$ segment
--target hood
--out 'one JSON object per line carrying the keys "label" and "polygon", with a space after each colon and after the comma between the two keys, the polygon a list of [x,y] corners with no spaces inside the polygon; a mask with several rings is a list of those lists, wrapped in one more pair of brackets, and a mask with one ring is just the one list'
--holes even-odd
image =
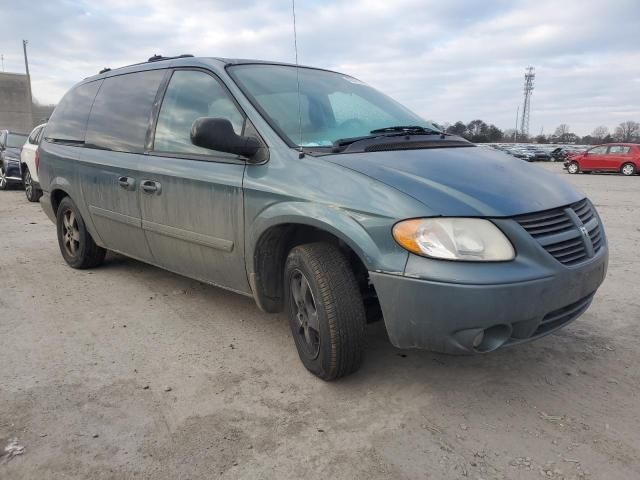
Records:
{"label": "hood", "polygon": [[452,216],[479,216],[496,217],[511,216],[565,206],[580,200],[585,197],[557,175],[542,168],[489,148],[473,147],[464,147],[343,154],[321,157],[326,160],[364,174],[399,190],[415,198],[431,209],[435,215]]}

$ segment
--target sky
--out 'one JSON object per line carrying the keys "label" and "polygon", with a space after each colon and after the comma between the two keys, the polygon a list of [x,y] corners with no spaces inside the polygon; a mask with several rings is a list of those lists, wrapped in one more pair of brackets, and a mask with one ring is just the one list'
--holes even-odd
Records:
{"label": "sky", "polygon": [[[573,132],[583,136],[602,124],[613,130],[622,120],[640,121],[640,0],[495,0],[296,0],[299,63],[337,70],[354,76],[387,93],[426,119],[442,124],[480,119],[504,129],[515,127],[517,107],[522,108],[524,68],[534,65],[537,79],[531,101],[530,134],[552,133],[560,123],[567,123]],[[141,62],[156,53],[168,56],[185,53],[203,56],[264,59],[291,62],[295,60],[291,0],[30,0],[0,0],[0,52],[4,57],[4,71],[23,72],[22,40],[27,38],[33,95],[40,103],[56,103],[74,83],[103,69]]]}

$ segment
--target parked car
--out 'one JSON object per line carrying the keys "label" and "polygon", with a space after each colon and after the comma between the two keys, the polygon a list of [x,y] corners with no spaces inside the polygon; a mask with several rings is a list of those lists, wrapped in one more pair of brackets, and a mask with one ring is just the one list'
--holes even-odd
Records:
{"label": "parked car", "polygon": [[21,159],[21,175],[23,182],[27,199],[31,202],[37,202],[42,194],[38,177],[38,165],[39,161],[37,149],[41,139],[42,133],[46,124],[41,124],[33,129],[22,149],[20,157]]}
{"label": "parked car", "polygon": [[533,154],[533,161],[550,161],[552,157],[551,156],[551,155],[542,149],[537,147],[532,146],[528,146],[524,148],[529,152]]}
{"label": "parked car", "polygon": [[254,61],[182,57],[152,57],[148,62],[102,73],[79,82],[60,102],[47,125],[39,149],[43,210],[56,225],[61,255],[73,269],[100,266],[108,249],[253,298],[264,312],[286,312],[301,361],[314,374],[329,381],[357,370],[365,349],[365,323],[383,318],[391,343],[399,348],[419,348],[457,354],[482,353],[540,338],[570,323],[588,308],[607,271],[608,249],[603,225],[591,202],[556,175],[441,131],[380,92],[347,75],[313,68]]}
{"label": "parked car", "polygon": [[19,133],[7,130],[0,130],[0,190],[6,190],[12,184],[20,184],[22,180],[20,173],[20,158],[21,150],[27,138],[26,134]]}
{"label": "parked car", "polygon": [[626,176],[631,176],[637,173],[640,168],[640,145],[627,143],[613,143],[611,144],[599,145],[592,148],[581,154],[575,155],[567,159],[566,165],[568,173],[575,174],[581,172],[589,173],[594,171],[611,172],[619,172]]}

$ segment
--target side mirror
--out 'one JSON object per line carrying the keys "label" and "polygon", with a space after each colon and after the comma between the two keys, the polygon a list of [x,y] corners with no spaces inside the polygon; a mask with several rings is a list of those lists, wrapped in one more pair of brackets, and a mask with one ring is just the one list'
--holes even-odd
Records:
{"label": "side mirror", "polygon": [[236,134],[230,121],[226,119],[220,118],[203,117],[197,119],[193,122],[190,134],[191,142],[197,146],[209,149],[243,156],[253,162],[259,162],[257,153],[264,148],[261,143],[256,137],[240,136]]}

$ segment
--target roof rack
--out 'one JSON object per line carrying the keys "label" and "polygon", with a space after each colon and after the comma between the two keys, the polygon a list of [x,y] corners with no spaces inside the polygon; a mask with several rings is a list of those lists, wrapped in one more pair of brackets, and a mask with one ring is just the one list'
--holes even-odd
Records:
{"label": "roof rack", "polygon": [[[160,61],[176,59],[185,58],[191,58],[195,56],[191,54],[183,54],[175,56],[165,57],[161,55],[155,54],[146,61],[130,65],[127,65],[127,67],[148,63]],[[111,68],[105,67],[97,73],[102,74],[111,71]],[[121,67],[124,68],[126,67]]]}
{"label": "roof rack", "polygon": [[190,58],[194,56],[195,55],[189,54],[182,54],[177,56],[165,57],[161,55],[154,54],[154,55],[147,60],[147,62],[154,62],[158,61],[175,59],[184,58]]}

